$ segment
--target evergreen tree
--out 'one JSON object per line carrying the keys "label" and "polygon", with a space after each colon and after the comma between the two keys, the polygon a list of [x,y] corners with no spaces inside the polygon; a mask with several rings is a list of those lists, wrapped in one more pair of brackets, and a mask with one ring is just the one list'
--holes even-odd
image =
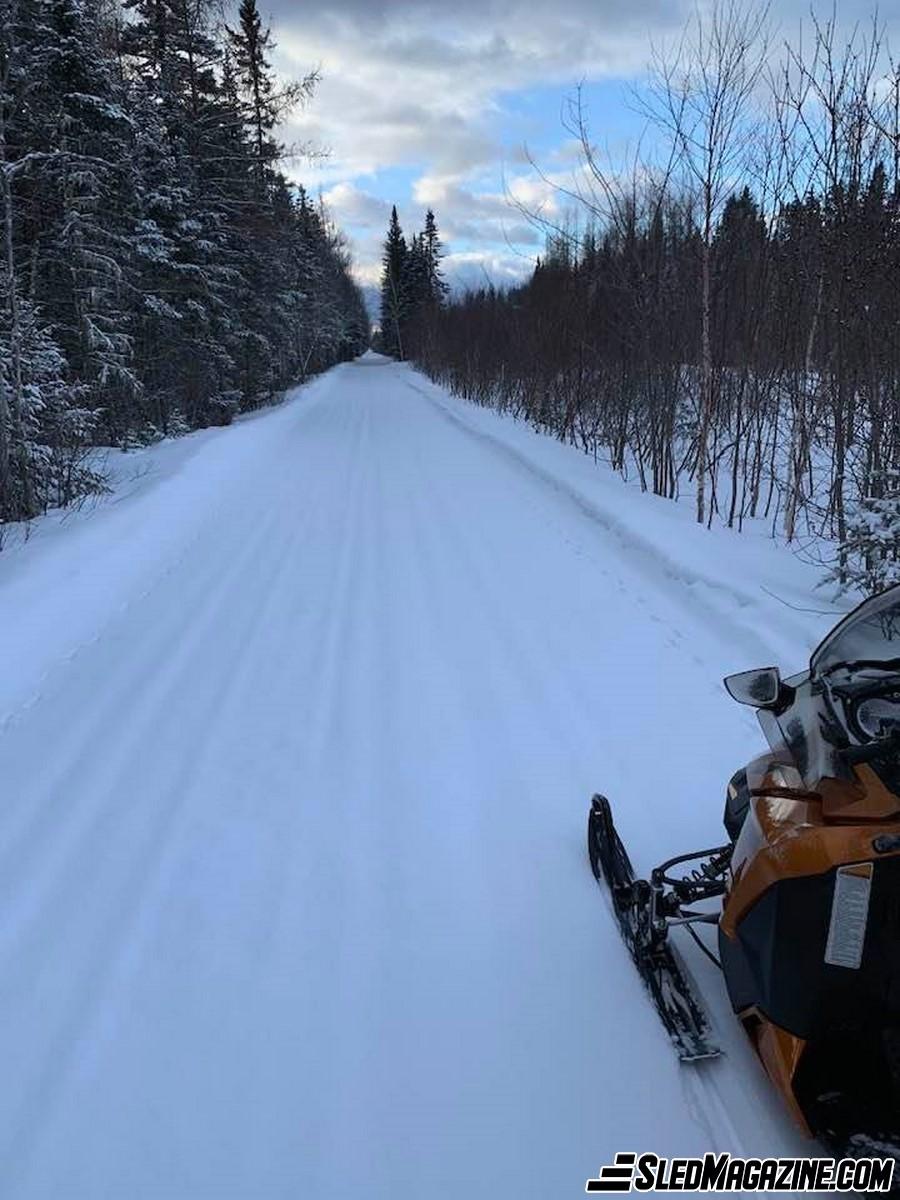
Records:
{"label": "evergreen tree", "polygon": [[382,259],[381,310],[381,336],[384,352],[399,359],[404,359],[403,338],[403,327],[407,314],[407,300],[405,295],[407,246],[399,221],[396,206],[393,206]]}
{"label": "evergreen tree", "polygon": [[434,212],[429,208],[426,214],[424,231],[422,236],[428,283],[427,288],[427,298],[430,303],[439,306],[447,298],[448,288],[441,271],[440,261],[443,256],[443,247],[438,231]]}
{"label": "evergreen tree", "polygon": [[431,281],[429,260],[424,238],[421,233],[414,236],[407,248],[407,252],[402,265],[401,290],[404,300],[404,318],[407,323],[415,319],[422,308],[431,301]]}
{"label": "evergreen tree", "polygon": [[[14,326],[8,311],[0,314],[0,393],[15,394],[17,404],[4,485],[0,490],[0,536],[3,521],[31,517],[51,507],[64,505],[87,492],[102,490],[102,481],[84,461],[94,435],[95,417],[85,405],[87,386],[68,383],[65,358],[33,304],[26,299],[19,299]],[[16,343],[16,354],[12,353],[13,339]]]}
{"label": "evergreen tree", "polygon": [[85,401],[101,418],[99,426],[113,431],[128,422],[141,388],[133,369],[133,345],[130,316],[131,240],[136,201],[136,181],[132,164],[133,124],[126,109],[127,92],[108,55],[97,53],[103,32],[96,7],[81,0],[44,0],[42,36],[46,38],[47,67],[35,96],[44,118],[35,140],[47,150],[30,173],[33,189],[32,201],[41,212],[42,236],[32,260],[29,294],[50,322],[73,375],[87,386]]}
{"label": "evergreen tree", "polygon": [[838,560],[826,576],[826,581],[856,588],[863,592],[874,593],[900,582],[900,470],[878,471],[873,479],[870,493],[860,498],[848,511],[845,537],[841,544]]}
{"label": "evergreen tree", "polygon": [[272,133],[280,120],[298,104],[311,98],[319,77],[314,70],[301,80],[291,82],[280,88],[276,86],[268,56],[275,48],[270,29],[263,27],[256,0],[241,0],[238,29],[227,28],[227,41],[233,60],[245,120],[251,132],[255,174],[258,187],[263,189],[269,171],[281,154],[281,148]]}
{"label": "evergreen tree", "polygon": [[247,105],[247,113],[252,132],[257,181],[261,189],[264,183],[266,168],[277,157],[277,149],[271,137],[277,114],[273,105],[273,84],[270,64],[266,56],[271,44],[271,32],[263,27],[255,0],[241,0],[239,12],[239,30],[227,29],[230,47],[234,57],[237,77]]}
{"label": "evergreen tree", "polygon": [[30,516],[40,509],[38,482],[34,480],[28,445],[31,428],[31,404],[26,349],[28,321],[25,225],[28,213],[40,211],[33,208],[31,166],[60,162],[61,155],[40,140],[44,105],[37,100],[40,84],[52,62],[53,44],[44,25],[44,9],[38,0],[0,0],[0,247],[0,299],[3,336],[3,356],[0,368],[0,514]]}
{"label": "evergreen tree", "polygon": [[327,215],[296,195],[278,168],[277,122],[291,104],[310,95],[315,76],[278,91],[266,60],[273,45],[252,4],[243,4],[240,29],[222,35],[213,0],[126,0],[130,18],[119,28],[104,0],[0,0],[0,521],[28,517],[98,485],[83,459],[93,441],[122,445],[211,423],[224,423],[297,379],[362,351],[368,340],[362,297],[350,278],[346,248]]}

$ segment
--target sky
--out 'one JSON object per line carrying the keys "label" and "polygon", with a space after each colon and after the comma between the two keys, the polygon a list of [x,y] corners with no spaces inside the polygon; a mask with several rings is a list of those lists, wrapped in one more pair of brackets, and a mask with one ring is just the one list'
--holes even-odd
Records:
{"label": "sky", "polygon": [[[509,284],[528,276],[543,245],[543,233],[524,217],[517,204],[553,217],[562,203],[546,180],[568,184],[578,166],[578,146],[563,120],[568,103],[581,86],[593,141],[616,160],[625,157],[649,136],[635,105],[653,49],[677,37],[696,6],[695,0],[549,0],[344,0],[260,0],[278,46],[272,61],[283,78],[298,77],[317,67],[322,76],[311,104],[293,115],[281,134],[286,143],[327,151],[311,160],[298,153],[287,162],[288,174],[324,200],[349,239],[359,281],[377,283],[381,248],[392,204],[396,204],[405,233],[420,230],[427,207],[433,207],[446,248],[445,272],[455,287]],[[772,0],[770,18],[774,41],[794,40],[809,11],[808,0]],[[837,0],[838,23],[848,26],[872,12],[867,0]],[[895,45],[900,44],[900,0],[881,0],[880,15]]]}

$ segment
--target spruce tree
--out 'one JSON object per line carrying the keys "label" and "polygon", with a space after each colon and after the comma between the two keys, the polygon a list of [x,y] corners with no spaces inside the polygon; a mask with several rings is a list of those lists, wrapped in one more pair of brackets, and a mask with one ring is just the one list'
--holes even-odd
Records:
{"label": "spruce tree", "polygon": [[259,185],[263,184],[267,164],[275,158],[276,149],[270,137],[275,118],[272,108],[273,85],[270,64],[266,56],[271,40],[270,30],[263,28],[255,0],[242,0],[239,11],[239,30],[228,29],[228,37],[236,66],[237,75],[247,99],[249,122],[252,128],[256,172]]}
{"label": "spruce tree", "polygon": [[381,337],[385,353],[402,360],[404,356],[403,343],[403,326],[407,313],[407,304],[404,290],[405,282],[405,265],[408,253],[407,245],[399,222],[396,206],[393,206],[382,259],[383,268],[381,290]]}
{"label": "spruce tree", "polygon": [[310,98],[318,81],[318,73],[313,71],[301,80],[292,81],[279,88],[275,82],[268,56],[275,48],[270,28],[263,27],[256,0],[241,0],[238,29],[226,29],[229,49],[233,56],[246,122],[251,130],[255,173],[259,189],[264,187],[268,171],[281,155],[281,148],[273,136],[273,131],[280,120],[298,104]]}
{"label": "spruce tree", "polygon": [[28,450],[32,435],[31,418],[35,399],[30,387],[26,347],[29,320],[27,254],[28,249],[23,232],[27,213],[37,211],[34,182],[22,164],[59,165],[63,155],[46,143],[43,129],[48,100],[41,92],[41,82],[51,67],[55,46],[46,29],[44,7],[39,0],[3,0],[0,9],[0,249],[0,336],[3,340],[0,361],[0,515],[29,517],[40,510],[40,490]]}
{"label": "spruce tree", "polygon": [[277,122],[287,105],[310,93],[314,76],[279,92],[270,78],[267,58],[272,42],[251,5],[244,5],[239,34],[223,36],[213,0],[126,0],[130,19],[121,26],[100,0],[0,0],[0,521],[28,518],[98,484],[82,459],[93,441],[121,446],[211,423],[223,423],[298,379],[365,349],[367,329],[360,293],[351,280],[345,247],[326,214],[297,196],[278,168]]}
{"label": "spruce tree", "polygon": [[115,434],[131,421],[141,388],[133,368],[133,344],[130,314],[132,275],[132,234],[137,191],[132,155],[134,130],[127,111],[128,93],[108,54],[97,54],[103,31],[96,6],[77,0],[44,0],[42,33],[49,51],[46,68],[35,97],[43,115],[40,140],[49,152],[30,173],[42,215],[44,252],[34,257],[28,293],[54,327],[54,337],[64,352],[71,373],[87,386],[86,402],[100,417],[99,427]]}
{"label": "spruce tree", "polygon": [[405,317],[408,322],[417,317],[424,306],[428,304],[431,296],[431,287],[430,266],[424,236],[421,232],[415,236],[408,245],[407,252],[402,267],[402,285],[401,290],[405,304]]}
{"label": "spruce tree", "polygon": [[430,303],[439,306],[445,301],[448,291],[448,287],[443,277],[440,265],[440,261],[443,256],[443,247],[438,231],[434,212],[429,208],[426,214],[425,227],[422,237],[427,277],[427,298]]}

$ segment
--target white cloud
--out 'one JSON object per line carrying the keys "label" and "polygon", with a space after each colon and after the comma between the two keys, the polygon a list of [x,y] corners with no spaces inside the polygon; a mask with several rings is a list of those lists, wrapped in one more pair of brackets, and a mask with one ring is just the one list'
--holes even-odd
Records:
{"label": "white cloud", "polygon": [[[548,84],[574,85],[579,78],[630,74],[644,62],[649,25],[659,30],[679,21],[688,0],[572,0],[547,8],[488,0],[459,0],[451,9],[421,0],[394,3],[339,0],[332,4],[277,5],[272,20],[278,47],[276,66],[284,76],[297,76],[319,64],[323,76],[312,104],[295,116],[283,133],[285,141],[329,147],[329,157],[313,167],[298,159],[292,174],[315,191],[321,189],[339,224],[352,227],[360,277],[372,278],[390,205],[370,191],[369,181],[380,172],[401,167],[416,173],[411,195],[394,196],[408,224],[418,225],[424,207],[434,206],[447,240],[460,242],[465,250],[493,245],[497,272],[509,241],[533,248],[541,241],[503,194],[502,163],[507,159],[520,169],[519,127],[511,129],[503,111],[506,96],[521,89]],[[517,177],[510,190],[529,208],[535,187],[552,206],[546,187]]]}
{"label": "white cloud", "polygon": [[339,224],[350,224],[363,228],[375,228],[381,233],[387,225],[390,211],[390,203],[360,189],[354,183],[345,181],[336,184],[323,192],[323,200],[331,213]]}
{"label": "white cloud", "polygon": [[[532,250],[541,239],[507,203],[502,174],[506,163],[508,193],[521,208],[558,220],[565,205],[551,184],[571,182],[579,147],[560,127],[556,145],[543,159],[551,177],[543,181],[530,171],[520,142],[536,129],[546,149],[559,120],[558,110],[522,115],[513,101],[533,88],[572,89],[580,80],[631,79],[643,73],[653,39],[657,44],[681,29],[696,0],[557,0],[549,6],[527,0],[407,0],[270,0],[273,30],[279,45],[275,65],[284,76],[298,76],[319,64],[323,78],[312,103],[292,119],[283,139],[329,147],[331,156],[314,168],[298,159],[293,168],[295,179],[324,194],[339,222],[352,228],[361,277],[372,277],[390,204],[374,193],[376,175],[398,168],[407,173],[396,197],[405,226],[417,227],[424,206],[433,205],[448,240],[460,239],[464,254],[489,255],[499,274],[509,269],[505,243]],[[799,17],[808,11],[808,0],[773,0],[773,19],[782,23],[778,36],[794,35]],[[842,0],[840,18],[848,21],[869,11],[868,0]],[[600,134],[616,137],[616,114],[593,113]],[[459,267],[488,260],[454,255]]]}
{"label": "white cloud", "polygon": [[532,272],[533,262],[511,252],[505,254],[496,252],[469,251],[450,254],[445,260],[445,273],[455,289],[476,289],[491,285],[498,287],[510,286],[524,282]]}

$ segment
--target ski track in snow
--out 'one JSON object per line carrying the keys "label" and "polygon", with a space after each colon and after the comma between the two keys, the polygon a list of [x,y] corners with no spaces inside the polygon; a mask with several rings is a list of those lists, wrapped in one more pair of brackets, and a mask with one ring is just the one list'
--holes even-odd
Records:
{"label": "ski track in snow", "polygon": [[[179,470],[48,540],[9,556],[0,579],[0,875],[4,918],[0,927],[0,1194],[7,1198],[114,1197],[154,1200],[305,1197],[315,1200],[574,1196],[615,1151],[807,1153],[737,1030],[715,970],[689,945],[682,950],[705,993],[725,1057],[694,1069],[677,1064],[586,864],[583,835],[590,792],[606,791],[637,866],[717,840],[725,779],[758,744],[751,725],[722,698],[720,675],[816,638],[807,620],[759,600],[753,580],[680,566],[680,547],[637,535],[624,508],[646,502],[622,486],[618,512],[559,473],[562,448],[452,400],[410,370],[370,355],[332,371],[269,415],[198,443]],[[684,523],[685,553],[706,535]]]}

